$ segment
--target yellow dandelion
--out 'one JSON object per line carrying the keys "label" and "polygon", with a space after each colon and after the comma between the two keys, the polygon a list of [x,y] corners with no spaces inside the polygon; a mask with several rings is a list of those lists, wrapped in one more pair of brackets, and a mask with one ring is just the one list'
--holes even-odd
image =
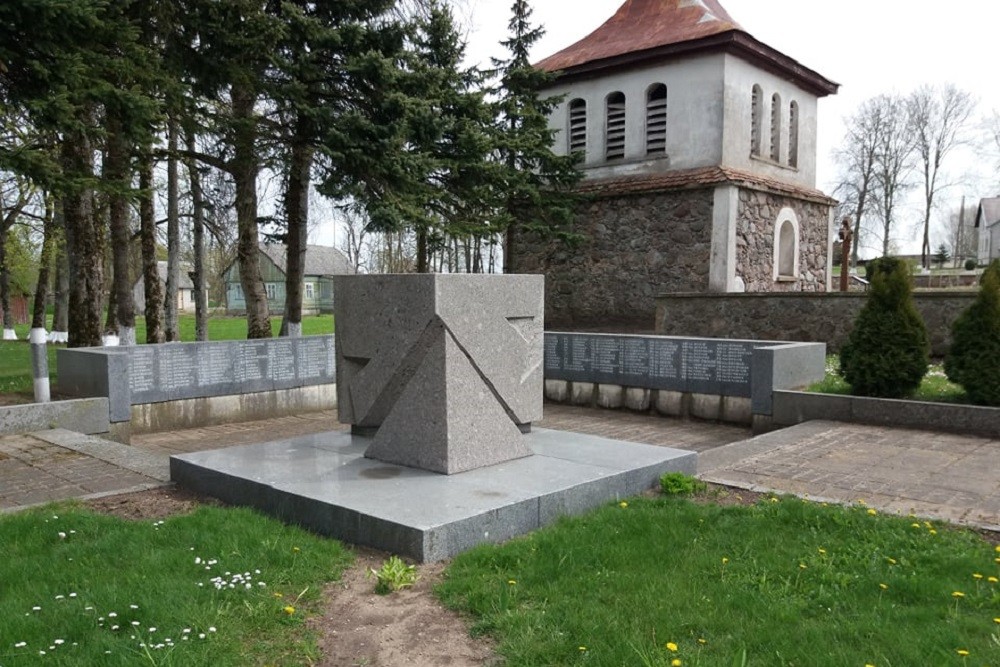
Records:
{"label": "yellow dandelion", "polygon": [[293,552],[300,552],[300,548],[296,546],[293,546],[292,549]]}
{"label": "yellow dandelion", "polygon": [[858,505],[864,506],[867,504],[865,500],[863,499],[858,499],[857,502]]}
{"label": "yellow dandelion", "polygon": [[872,516],[877,515],[877,511],[874,509],[868,509],[867,512],[867,514]]}
{"label": "yellow dandelion", "polygon": [[995,548],[995,552],[1000,553],[1000,545],[997,545]]}
{"label": "yellow dandelion", "polygon": [[1000,557],[996,558],[993,560],[998,564],[1000,564]]}
{"label": "yellow dandelion", "polygon": [[897,564],[897,560],[893,558],[889,557],[885,560],[891,565],[893,565]]}
{"label": "yellow dandelion", "polygon": [[277,592],[272,595],[276,598],[281,598],[283,597],[283,593],[279,592]]}
{"label": "yellow dandelion", "polygon": [[828,552],[823,548],[818,548],[818,552],[823,555],[824,555]]}
{"label": "yellow dandelion", "polygon": [[728,563],[729,561],[728,557],[723,557],[722,560],[722,564],[724,565]]}
{"label": "yellow dandelion", "polygon": [[934,535],[938,534],[936,533],[938,532],[934,529],[930,529],[929,532],[929,534]]}
{"label": "yellow dandelion", "polygon": [[956,651],[958,655],[962,656],[964,657],[969,655],[970,654],[968,650],[962,649],[957,649]]}
{"label": "yellow dandelion", "polygon": [[[697,642],[702,645],[706,645],[708,641],[703,638],[699,638],[698,637]],[[1000,619],[994,619],[996,620],[1000,623]]]}
{"label": "yellow dandelion", "polygon": [[951,594],[953,598],[964,598],[965,596],[966,595],[962,592],[960,591],[956,591]]}
{"label": "yellow dandelion", "polygon": [[676,658],[671,661],[671,667],[681,667],[682,663],[681,659]]}
{"label": "yellow dandelion", "polygon": [[918,523],[913,523],[912,522],[911,527],[918,529],[922,528],[920,527],[922,526]]}
{"label": "yellow dandelion", "polygon": [[621,501],[618,505],[622,508],[626,508],[628,507],[628,503],[625,501]]}
{"label": "yellow dandelion", "polygon": [[288,615],[292,615],[295,613],[295,609],[293,606],[289,605],[283,608],[284,613]]}
{"label": "yellow dandelion", "polygon": [[807,565],[803,563],[799,563],[799,568],[805,570],[803,569],[807,569]]}
{"label": "yellow dandelion", "polygon": [[992,620],[996,623],[999,624],[1000,624],[1000,617],[997,617]]}
{"label": "yellow dandelion", "polygon": [[578,650],[581,652],[585,652],[587,651],[587,647],[582,645],[578,647]]}
{"label": "yellow dandelion", "polygon": [[928,521],[924,521],[924,526],[929,529],[933,527],[932,524]]}
{"label": "yellow dandelion", "polygon": [[866,663],[865,666],[866,667],[875,667],[874,665],[870,663]]}
{"label": "yellow dandelion", "polygon": [[779,501],[780,500],[776,497],[772,497],[769,499],[771,503],[778,503]]}
{"label": "yellow dandelion", "polygon": [[678,650],[678,646],[676,643],[672,642],[667,642],[665,646],[668,651],[675,652]]}
{"label": "yellow dandelion", "polygon": [[979,573],[973,573],[972,577],[977,580],[979,580],[983,579],[983,575]]}
{"label": "yellow dandelion", "polygon": [[987,580],[988,582],[993,584],[1000,583],[1000,579],[999,581],[998,578],[994,576],[990,576]]}
{"label": "yellow dandelion", "polygon": [[888,589],[888,585],[884,583],[880,583],[878,587],[882,590],[886,590]]}

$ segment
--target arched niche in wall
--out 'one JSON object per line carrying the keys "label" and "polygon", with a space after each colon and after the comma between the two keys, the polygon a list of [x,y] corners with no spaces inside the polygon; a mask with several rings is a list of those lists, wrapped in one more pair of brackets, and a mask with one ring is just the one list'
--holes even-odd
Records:
{"label": "arched niche in wall", "polygon": [[779,213],[775,221],[774,234],[774,252],[773,275],[775,281],[790,281],[798,279],[799,271],[799,237],[800,229],[796,214],[791,208],[785,207]]}

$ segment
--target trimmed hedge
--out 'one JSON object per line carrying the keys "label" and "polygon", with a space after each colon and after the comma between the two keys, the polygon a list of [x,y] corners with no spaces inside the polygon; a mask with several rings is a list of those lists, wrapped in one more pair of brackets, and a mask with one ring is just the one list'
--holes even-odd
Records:
{"label": "trimmed hedge", "polygon": [[912,281],[908,264],[896,258],[881,258],[868,263],[868,274],[871,278],[871,286],[868,297],[841,352],[841,373],[854,395],[888,398],[901,398],[909,396],[916,390],[927,371],[930,345],[925,325],[912,300]]}
{"label": "trimmed hedge", "polygon": [[972,402],[983,405],[1000,406],[1000,260],[995,260],[983,274],[979,293],[975,301],[955,322],[952,329],[953,342],[944,362],[945,372],[951,381],[962,386]]}

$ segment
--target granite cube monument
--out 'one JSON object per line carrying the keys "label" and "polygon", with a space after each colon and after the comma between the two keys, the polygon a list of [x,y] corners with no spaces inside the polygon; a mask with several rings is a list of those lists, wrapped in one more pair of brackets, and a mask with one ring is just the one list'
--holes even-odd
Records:
{"label": "granite cube monument", "polygon": [[422,275],[338,276],[334,278],[337,393],[340,421],[351,424],[353,432],[373,436],[365,454],[369,458],[450,475],[531,455],[524,435],[542,414],[544,277],[532,275]]}

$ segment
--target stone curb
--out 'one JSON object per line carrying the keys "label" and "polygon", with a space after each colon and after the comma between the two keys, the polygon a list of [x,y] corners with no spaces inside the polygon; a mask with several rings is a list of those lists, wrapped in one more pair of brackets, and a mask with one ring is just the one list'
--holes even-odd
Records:
{"label": "stone curb", "polygon": [[167,457],[154,454],[126,445],[91,436],[87,436],[64,429],[51,429],[51,430],[32,432],[30,436],[51,444],[68,449],[150,478],[159,482],[170,482],[169,462]]}

